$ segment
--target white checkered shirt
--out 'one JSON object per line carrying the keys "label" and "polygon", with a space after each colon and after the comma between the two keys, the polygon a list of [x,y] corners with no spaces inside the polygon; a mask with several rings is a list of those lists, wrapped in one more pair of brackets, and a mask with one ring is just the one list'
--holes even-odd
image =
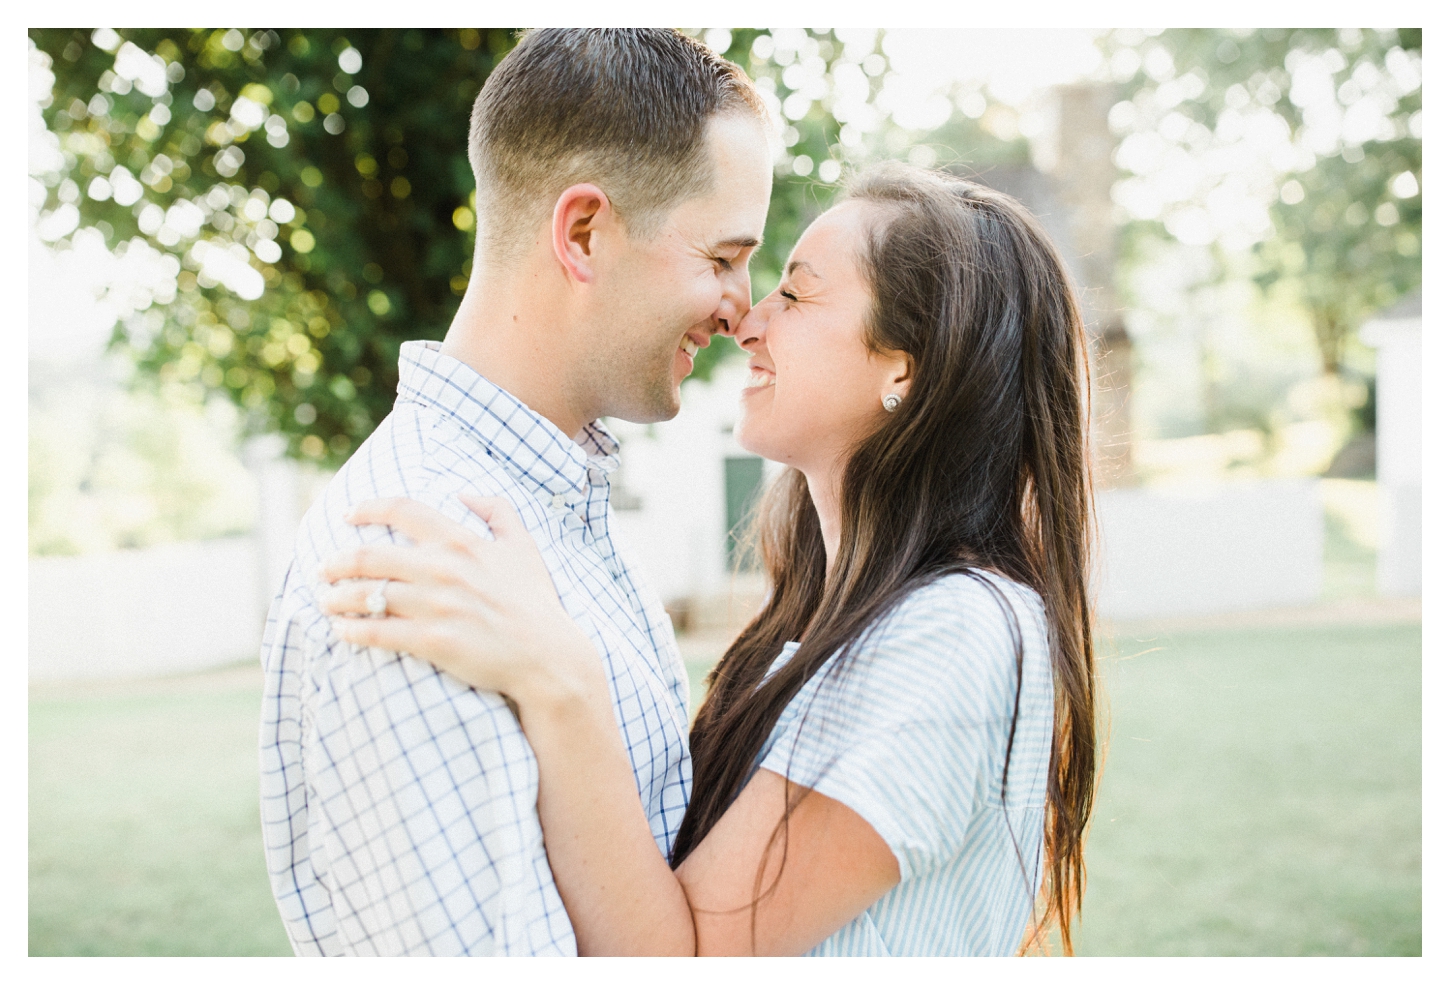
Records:
{"label": "white checkered shirt", "polygon": [[512,712],[498,694],[477,692],[414,657],[338,642],[315,601],[315,569],[333,551],[363,543],[396,539],[390,528],[349,526],[340,519],[347,506],[377,497],[406,496],[424,502],[488,537],[487,527],[456,498],[462,493],[508,497],[537,541],[566,609],[604,655],[619,724],[657,844],[667,858],[690,794],[686,675],[666,612],[620,555],[610,530],[608,473],[617,466],[617,443],[598,423],[588,425],[575,442],[513,397],[427,342],[409,342],[401,349],[399,396],[392,412],[335,477],[301,522],[295,557],[269,614],[262,651],[265,685],[261,730],[261,813],[270,879],[287,932],[297,954],[574,954],[575,938],[549,869],[537,812],[537,763]]}

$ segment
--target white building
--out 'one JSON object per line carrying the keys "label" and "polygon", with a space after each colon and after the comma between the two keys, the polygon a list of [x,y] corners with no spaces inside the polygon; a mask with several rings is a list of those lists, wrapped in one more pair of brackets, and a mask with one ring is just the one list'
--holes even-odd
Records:
{"label": "white building", "polygon": [[[1100,533],[1092,576],[1100,614],[1110,621],[1200,615],[1297,606],[1314,602],[1322,591],[1324,527],[1317,485],[1312,479],[1284,479],[1188,489],[1099,489],[1096,502]],[[743,360],[719,366],[710,382],[689,381],[682,390],[682,412],[672,421],[647,427],[611,421],[610,428],[621,438],[623,462],[614,491],[618,531],[626,549],[667,604],[688,626],[737,622],[759,602],[759,578],[732,575],[729,535],[751,504],[758,487],[782,467],[742,451],[731,436],[745,375]]]}
{"label": "white building", "polygon": [[[749,573],[736,574],[735,537],[761,489],[781,468],[741,449],[733,437],[739,397],[747,376],[743,357],[719,364],[710,382],[687,380],[682,389],[682,411],[671,421],[645,426],[610,419],[609,427],[621,440],[621,467],[614,477],[612,497],[618,534],[626,550],[680,622],[693,625],[738,621],[740,613],[724,611],[733,602],[753,608],[759,597],[760,579]],[[728,338],[716,338],[713,345],[734,345]]]}
{"label": "white building", "polygon": [[1421,456],[1422,400],[1421,360],[1422,319],[1421,292],[1417,290],[1361,328],[1361,339],[1376,350],[1376,475],[1379,488],[1381,538],[1377,572],[1377,588],[1382,596],[1418,596],[1421,592],[1422,469]]}

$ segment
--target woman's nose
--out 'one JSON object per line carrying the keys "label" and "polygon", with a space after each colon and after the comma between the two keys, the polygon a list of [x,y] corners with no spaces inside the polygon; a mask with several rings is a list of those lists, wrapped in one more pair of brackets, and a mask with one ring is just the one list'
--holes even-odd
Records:
{"label": "woman's nose", "polygon": [[734,334],[737,344],[748,350],[759,343],[764,334],[766,318],[763,312],[763,306],[755,306],[740,321]]}

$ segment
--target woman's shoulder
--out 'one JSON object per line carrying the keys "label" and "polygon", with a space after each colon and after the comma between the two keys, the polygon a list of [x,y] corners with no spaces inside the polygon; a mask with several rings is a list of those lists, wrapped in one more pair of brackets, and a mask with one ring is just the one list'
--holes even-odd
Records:
{"label": "woman's shoulder", "polygon": [[1010,627],[1014,622],[1021,625],[1021,632],[1040,627],[1044,619],[1044,608],[1041,598],[1033,588],[994,572],[976,570],[943,575],[907,594],[891,611],[883,622],[883,627],[899,631],[913,627],[934,628],[940,632],[955,632],[969,638],[990,637],[1003,634],[1010,638]]}
{"label": "woman's shoulder", "polygon": [[1042,601],[1032,588],[989,572],[947,574],[909,593],[871,631],[862,650],[862,686],[881,687],[889,680],[937,709],[965,702],[976,706],[984,701],[995,704],[998,696],[1014,693],[1019,651],[1026,669],[1046,661],[1046,635]]}

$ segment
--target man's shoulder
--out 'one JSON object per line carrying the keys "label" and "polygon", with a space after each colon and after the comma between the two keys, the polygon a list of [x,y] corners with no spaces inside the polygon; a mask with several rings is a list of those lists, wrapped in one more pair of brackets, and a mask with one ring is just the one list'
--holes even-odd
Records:
{"label": "man's shoulder", "polygon": [[315,544],[333,549],[386,538],[386,531],[380,528],[357,528],[342,519],[349,507],[377,498],[406,497],[426,504],[465,524],[473,516],[458,500],[459,493],[516,498],[520,495],[518,480],[489,454],[488,444],[450,422],[444,414],[414,405],[402,405],[386,418],[331,479],[303,517],[296,550],[300,558]]}
{"label": "man's shoulder", "polygon": [[318,565],[339,551],[371,543],[399,541],[401,535],[382,525],[355,526],[344,519],[350,507],[378,498],[406,497],[432,507],[450,518],[486,535],[486,525],[459,500],[459,493],[507,497],[517,502],[520,495],[517,480],[489,455],[487,447],[475,436],[465,433],[432,408],[400,402],[327,483],[303,515],[296,530],[290,564],[274,598],[264,636],[263,651],[300,645],[312,650],[326,649],[329,636],[328,621],[316,602]]}

